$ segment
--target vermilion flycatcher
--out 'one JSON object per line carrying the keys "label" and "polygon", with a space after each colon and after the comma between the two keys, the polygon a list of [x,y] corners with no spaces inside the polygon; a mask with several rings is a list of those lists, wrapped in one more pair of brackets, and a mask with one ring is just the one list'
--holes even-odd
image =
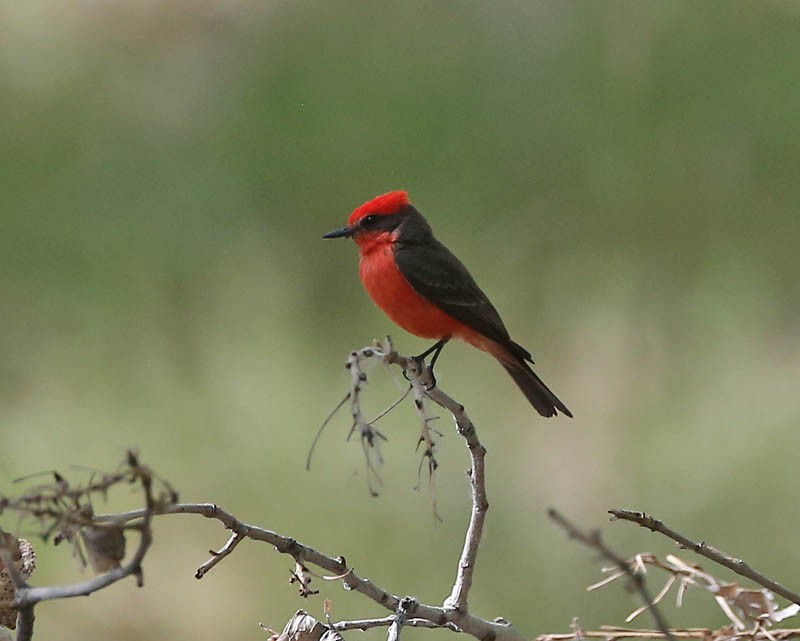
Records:
{"label": "vermilion flycatcher", "polygon": [[423,358],[432,352],[431,369],[445,343],[452,337],[457,337],[494,356],[504,367],[536,410],[543,416],[550,417],[560,412],[572,418],[571,413],[528,365],[533,362],[530,352],[513,341],[495,308],[464,266],[446,247],[435,238],[427,220],[409,203],[406,191],[393,191],[377,197],[354,210],[348,220],[347,226],[327,233],[322,238],[352,237],[360,249],[360,278],[373,301],[399,326],[420,337],[439,340],[436,344],[419,356]]}

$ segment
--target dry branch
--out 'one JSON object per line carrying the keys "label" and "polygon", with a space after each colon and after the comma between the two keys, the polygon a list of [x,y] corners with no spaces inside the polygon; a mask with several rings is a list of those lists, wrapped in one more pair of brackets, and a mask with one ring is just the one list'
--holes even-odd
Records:
{"label": "dry branch", "polygon": [[[350,353],[346,366],[351,373],[351,388],[339,407],[348,402],[353,421],[351,433],[358,433],[367,453],[383,436],[374,429],[374,421],[365,420],[360,404],[360,397],[367,382],[363,361],[375,360],[401,369],[409,382],[417,411],[423,425],[421,440],[427,446],[423,456],[435,464],[433,441],[426,429],[430,418],[425,407],[426,400],[430,400],[452,413],[458,432],[466,442],[471,464],[468,473],[472,497],[471,514],[451,592],[441,606],[418,603],[414,600],[400,597],[359,576],[343,557],[330,557],[294,539],[263,528],[245,523],[214,503],[160,505],[154,515],[195,514],[220,521],[232,533],[225,545],[200,566],[196,574],[199,579],[221,561],[245,538],[270,544],[279,552],[291,556],[296,564],[291,575],[294,582],[300,581],[303,596],[310,595],[308,566],[316,567],[342,581],[345,588],[359,592],[393,613],[388,618],[376,620],[389,627],[395,639],[402,626],[434,627],[460,631],[484,641],[523,641],[523,637],[501,618],[490,622],[468,612],[468,599],[488,505],[486,494],[484,460],[486,451],[479,441],[475,427],[463,406],[437,387],[432,387],[433,381],[430,370],[414,358],[397,354],[388,338],[383,342]],[[136,510],[120,514],[98,515],[94,522],[136,522],[145,516],[145,510]],[[368,457],[368,469],[373,470],[377,461]],[[335,630],[338,624],[333,623],[330,630]]]}
{"label": "dry branch", "polygon": [[599,552],[601,556],[615,565],[621,573],[627,576],[651,614],[658,628],[669,641],[675,641],[667,623],[646,587],[642,574],[633,570],[630,563],[610,549],[601,539],[600,532],[596,530],[586,533],[574,525],[557,511],[551,508],[547,511],[550,518],[564,529],[570,537]]}
{"label": "dry branch", "polygon": [[698,543],[666,526],[663,522],[643,512],[621,509],[613,509],[608,512],[616,519],[632,522],[653,531],[664,535],[675,541],[680,547],[688,549],[709,559],[749,579],[796,604],[800,605],[800,594],[787,588],[750,567],[745,561],[735,558],[716,548],[703,542]]}
{"label": "dry branch", "polygon": [[[14,569],[11,551],[7,545],[0,545],[0,556],[14,584],[14,599],[12,605],[18,612],[17,641],[28,641],[33,637],[34,608],[39,602],[89,595],[129,576],[136,576],[138,586],[143,586],[142,562],[152,540],[150,524],[154,512],[170,504],[175,493],[165,484],[168,492],[157,498],[153,493],[154,475],[149,468],[140,464],[137,455],[132,451],[127,454],[126,464],[120,472],[106,475],[83,486],[70,486],[62,476],[56,473],[54,483],[42,485],[15,498],[1,497],[2,508],[17,512],[21,518],[34,518],[45,526],[45,532],[59,531],[56,540],[73,540],[79,552],[79,538],[82,539],[93,567],[109,571],[98,576],[75,584],[33,587],[28,584],[24,575]],[[103,523],[94,519],[91,508],[91,495],[97,493],[105,494],[114,485],[136,483],[142,487],[145,505],[138,523],[126,526],[123,519],[105,519]],[[124,530],[137,530],[140,537],[137,549],[126,564],[120,564],[124,551]]]}

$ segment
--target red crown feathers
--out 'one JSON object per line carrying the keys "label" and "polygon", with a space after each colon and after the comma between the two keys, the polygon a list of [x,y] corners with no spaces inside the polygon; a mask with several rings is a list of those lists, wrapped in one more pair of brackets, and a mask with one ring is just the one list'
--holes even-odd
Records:
{"label": "red crown feathers", "polygon": [[396,190],[380,195],[356,208],[349,217],[348,222],[349,227],[355,225],[360,219],[369,214],[384,215],[390,215],[396,213],[405,206],[409,204],[407,192],[403,190]]}

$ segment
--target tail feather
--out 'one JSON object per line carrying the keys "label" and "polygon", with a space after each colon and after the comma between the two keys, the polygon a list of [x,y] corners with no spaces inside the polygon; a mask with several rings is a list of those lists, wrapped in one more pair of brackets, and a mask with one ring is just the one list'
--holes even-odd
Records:
{"label": "tail feather", "polygon": [[565,406],[524,361],[512,362],[503,360],[500,362],[532,405],[543,417],[553,417],[559,412],[571,418],[574,417],[569,409]]}
{"label": "tail feather", "polygon": [[544,417],[551,417],[561,413],[571,418],[573,414],[565,405],[544,383],[533,370],[528,363],[533,363],[530,353],[518,344],[510,340],[506,343],[502,343],[488,339],[482,335],[476,332],[469,334],[461,336],[476,347],[494,356],[506,370],[534,408]]}

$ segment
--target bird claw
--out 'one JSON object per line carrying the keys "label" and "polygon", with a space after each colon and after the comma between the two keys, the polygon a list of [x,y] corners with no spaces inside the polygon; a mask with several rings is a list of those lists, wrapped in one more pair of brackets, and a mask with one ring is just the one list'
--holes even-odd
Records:
{"label": "bird claw", "polygon": [[422,383],[424,387],[426,392],[428,392],[432,390],[436,387],[437,383],[436,379],[434,375],[432,367],[426,366],[423,372],[423,378]]}
{"label": "bird claw", "polygon": [[[426,392],[433,390],[437,384],[432,368],[425,363],[424,357],[420,356],[412,356],[411,358],[414,362],[419,373],[418,377]],[[407,381],[412,381],[405,369],[402,374]]]}

